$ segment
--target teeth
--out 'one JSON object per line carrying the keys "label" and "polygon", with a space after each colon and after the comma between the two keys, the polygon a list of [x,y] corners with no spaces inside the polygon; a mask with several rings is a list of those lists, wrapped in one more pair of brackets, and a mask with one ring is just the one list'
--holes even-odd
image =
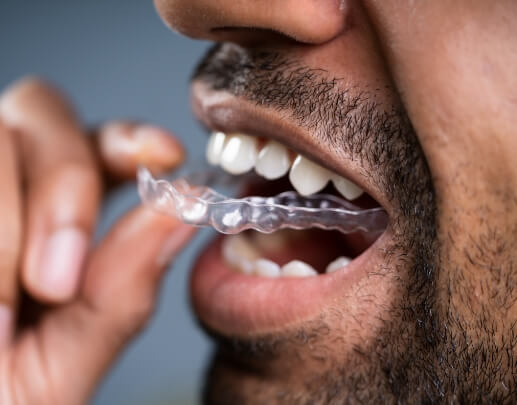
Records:
{"label": "teeth", "polygon": [[240,134],[234,134],[236,135],[231,135],[224,146],[220,161],[222,167],[227,171],[235,175],[246,173],[254,167],[257,159],[258,150],[257,145],[257,138]]}
{"label": "teeth", "polygon": [[222,254],[225,261],[236,270],[247,275],[253,275],[272,278],[283,277],[305,277],[317,275],[317,272],[309,265],[301,261],[294,260],[285,265],[281,269],[278,264],[270,260],[260,257],[260,253],[246,237],[239,235],[231,235],[224,238],[222,244]]}
{"label": "teeth", "polygon": [[251,274],[253,271],[253,262],[261,257],[260,256],[259,252],[249,243],[245,237],[238,235],[224,237],[222,244],[222,254],[224,258],[230,265],[246,274]]}
{"label": "teeth", "polygon": [[301,261],[293,260],[282,267],[281,271],[281,275],[285,277],[303,277],[314,276],[318,274],[314,268],[307,264]]}
{"label": "teeth", "polygon": [[253,274],[260,276],[274,278],[280,276],[280,269],[279,265],[272,261],[265,259],[259,259],[254,262]]}
{"label": "teeth", "polygon": [[270,180],[277,179],[285,175],[288,171],[291,165],[287,148],[275,141],[269,141],[261,150],[259,153],[255,168],[256,172],[263,177]]}
{"label": "teeth", "polygon": [[336,271],[344,268],[350,263],[351,259],[346,257],[339,257],[329,264],[326,268],[326,273],[332,273]]}
{"label": "teeth", "polygon": [[296,190],[302,195],[307,196],[321,191],[327,184],[331,177],[331,173],[326,169],[312,162],[303,156],[299,155],[294,162],[289,175],[291,183]]}
{"label": "teeth", "polygon": [[305,233],[289,229],[275,232],[270,234],[266,234],[258,232],[251,233],[251,242],[258,250],[273,253],[281,252],[288,247],[290,243],[306,239],[309,236]]}
{"label": "teeth", "polygon": [[221,132],[214,132],[210,137],[207,145],[206,156],[208,162],[214,165],[220,164],[225,170],[232,174],[237,175],[245,173],[254,168],[257,173],[268,180],[278,179],[286,174],[290,168],[289,178],[293,186],[301,195],[306,196],[319,192],[331,181],[339,192],[348,200],[355,200],[364,193],[362,189],[346,178],[334,174],[319,165],[300,155],[297,156],[292,166],[287,148],[275,141],[268,141],[264,147],[258,152],[258,138],[242,134],[225,135]]}
{"label": "teeth", "polygon": [[343,177],[339,176],[335,176],[331,179],[335,187],[345,198],[349,200],[353,200],[361,196],[365,192],[362,189],[349,180]]}
{"label": "teeth", "polygon": [[226,138],[225,134],[221,132],[214,132],[210,137],[207,146],[206,152],[206,156],[207,160],[210,164],[215,165],[219,164],[223,150]]}

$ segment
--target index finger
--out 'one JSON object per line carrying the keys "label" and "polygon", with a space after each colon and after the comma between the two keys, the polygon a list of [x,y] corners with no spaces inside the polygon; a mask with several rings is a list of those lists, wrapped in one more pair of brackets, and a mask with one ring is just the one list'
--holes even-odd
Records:
{"label": "index finger", "polygon": [[37,79],[25,79],[14,85],[3,94],[0,101],[0,116],[17,135],[20,147],[21,161],[27,186],[27,210],[26,243],[23,261],[22,279],[25,286],[34,297],[47,301],[60,302],[70,299],[77,290],[85,257],[88,251],[90,238],[96,219],[100,200],[101,184],[95,161],[78,120],[70,105],[56,89]]}
{"label": "index finger", "polygon": [[17,280],[19,259],[21,246],[22,228],[20,177],[17,166],[16,151],[12,134],[0,121],[0,224],[2,231],[0,235],[0,349],[4,348],[8,343],[12,335],[14,316],[17,297]]}

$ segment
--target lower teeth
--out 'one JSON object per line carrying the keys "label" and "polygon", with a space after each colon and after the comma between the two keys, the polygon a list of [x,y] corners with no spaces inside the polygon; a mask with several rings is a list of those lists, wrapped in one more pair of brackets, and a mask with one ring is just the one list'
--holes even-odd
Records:
{"label": "lower teeth", "polygon": [[306,263],[302,261],[297,260],[293,260],[282,267],[282,275],[285,277],[305,277],[314,276],[318,274],[315,269]]}
{"label": "lower teeth", "polygon": [[346,257],[339,257],[329,264],[326,269],[326,273],[330,273],[335,272],[345,267],[350,263],[351,259]]}
{"label": "lower teeth", "polygon": [[[243,235],[231,235],[224,238],[222,244],[222,254],[225,261],[234,269],[240,273],[271,278],[284,277],[311,277],[319,274],[311,265],[299,260],[293,260],[282,266],[268,259],[262,257],[258,249]],[[326,268],[325,273],[332,273],[344,269],[350,263],[351,259],[346,257],[339,257],[330,263]]]}
{"label": "lower teeth", "polygon": [[273,278],[281,276],[281,270],[280,266],[276,263],[267,259],[257,259],[253,264],[253,274],[260,276]]}

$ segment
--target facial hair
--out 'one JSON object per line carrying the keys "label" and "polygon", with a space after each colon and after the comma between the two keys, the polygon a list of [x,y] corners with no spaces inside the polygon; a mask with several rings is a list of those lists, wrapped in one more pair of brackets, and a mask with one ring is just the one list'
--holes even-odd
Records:
{"label": "facial hair", "polygon": [[[207,329],[219,345],[207,375],[204,402],[210,404],[332,404],[355,403],[458,403],[503,402],[509,399],[507,391],[494,389],[492,379],[507,381],[513,367],[495,367],[512,347],[507,344],[493,345],[494,328],[478,327],[475,341],[469,338],[470,330],[461,310],[439,301],[444,295],[438,293],[438,281],[447,254],[439,240],[437,200],[431,174],[417,136],[402,103],[386,106],[377,102],[384,91],[394,89],[342,89],[340,79],[329,77],[327,72],[305,66],[279,53],[246,49],[226,44],[213,47],[197,68],[194,77],[216,90],[223,90],[262,106],[285,112],[298,124],[309,129],[331,148],[337,148],[361,162],[367,176],[385,195],[394,209],[391,225],[393,229],[393,242],[385,253],[384,275],[396,281],[396,299],[391,305],[381,327],[367,346],[357,346],[345,352],[339,348],[338,317],[347,308],[336,308],[331,317],[325,316],[294,330],[247,339],[219,335]],[[295,364],[305,361],[314,368],[296,378],[298,370],[292,369],[293,377],[285,374],[275,379],[275,365],[282,361],[287,371],[291,361]],[[465,301],[469,292],[456,287],[459,280],[448,276],[448,292],[457,294],[456,302]],[[488,369],[493,372],[490,376],[483,372]]]}

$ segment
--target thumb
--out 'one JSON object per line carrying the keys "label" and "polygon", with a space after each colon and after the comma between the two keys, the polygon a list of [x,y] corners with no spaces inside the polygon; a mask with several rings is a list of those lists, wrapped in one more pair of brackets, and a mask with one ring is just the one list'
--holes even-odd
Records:
{"label": "thumb", "polygon": [[159,282],[169,260],[173,258],[194,233],[194,228],[139,207],[119,222],[92,255],[80,295],[76,301],[50,315],[43,324],[41,334],[45,336],[44,343],[45,357],[48,361],[47,370],[52,370],[51,383],[54,392],[59,394],[60,403],[75,404],[83,403],[92,392],[101,377],[120,351],[145,324],[154,308]]}
{"label": "thumb", "polygon": [[82,292],[82,303],[94,310],[112,325],[120,325],[130,333],[134,326],[139,326],[151,312],[159,283],[166,270],[168,264],[191,238],[195,232],[195,228],[168,216],[156,213],[141,206],[124,217],[112,230],[93,255],[89,264]]}

